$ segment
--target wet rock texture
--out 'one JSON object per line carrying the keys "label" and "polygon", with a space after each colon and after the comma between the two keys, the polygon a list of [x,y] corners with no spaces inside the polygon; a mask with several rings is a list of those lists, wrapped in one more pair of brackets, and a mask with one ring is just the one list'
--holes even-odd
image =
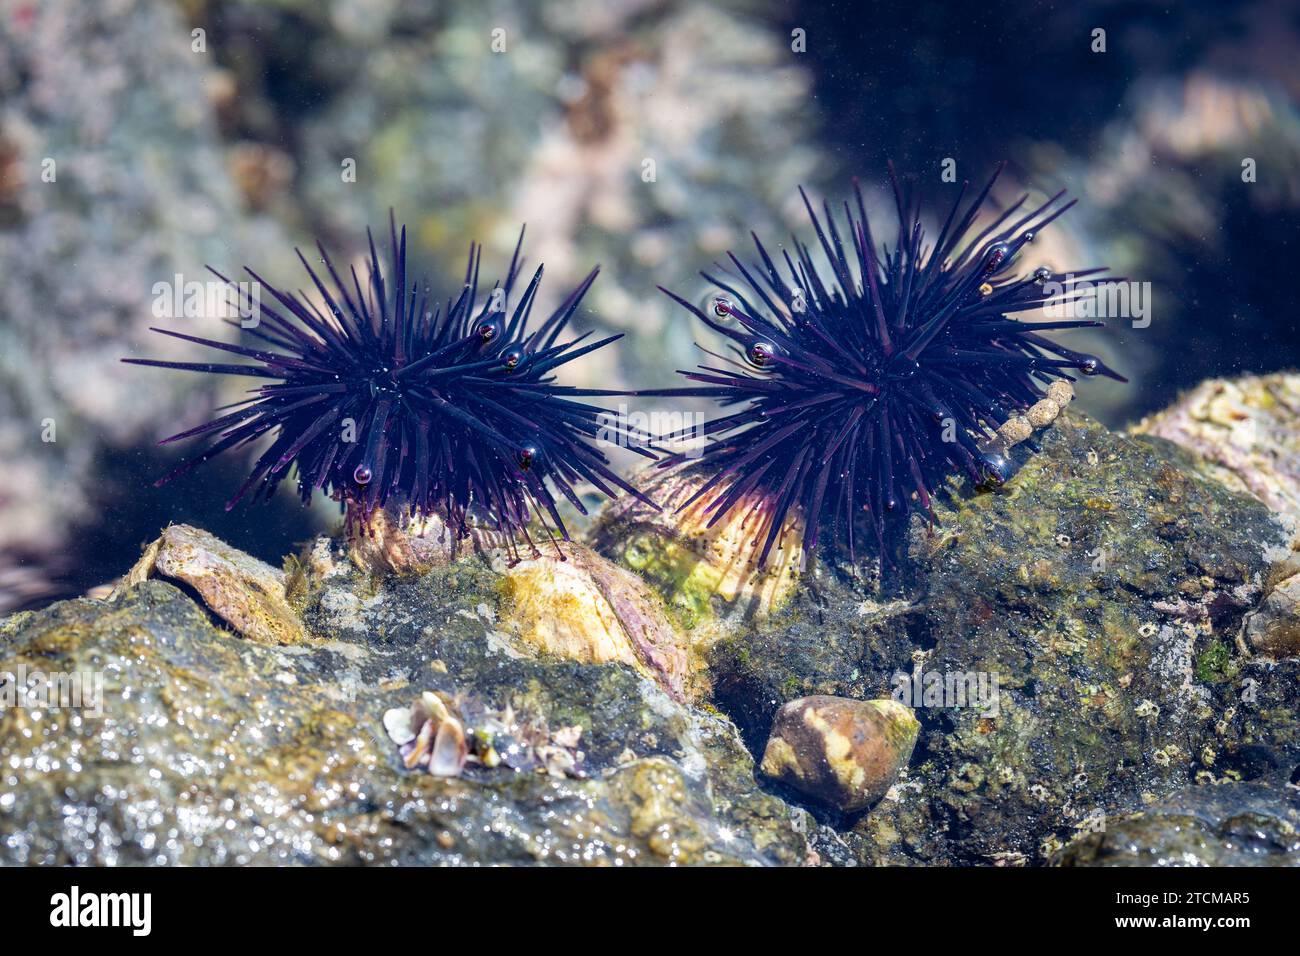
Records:
{"label": "wet rock texture", "polygon": [[242,636],[257,642],[271,644],[296,644],[308,638],[297,614],[287,601],[283,572],[236,549],[203,530],[184,525],[173,525],[165,529],[161,537],[147,548],[141,559],[126,576],[123,587],[128,588],[154,576],[193,588],[206,607]]}
{"label": "wet rock texture", "polygon": [[[1187,472],[1172,461],[1163,443],[1116,436],[1082,417],[1066,416],[1045,436],[1043,453],[1030,460],[1004,493],[959,499],[938,513],[938,529],[915,528],[911,545],[923,604],[923,670],[988,672],[998,678],[997,716],[972,708],[922,709],[924,759],[913,769],[911,790],[866,826],[864,835],[886,859],[911,856],[975,862],[1041,861],[1061,843],[1099,818],[1183,788],[1203,770],[1221,778],[1243,745],[1293,746],[1296,728],[1294,678],[1253,657],[1237,643],[1243,615],[1260,596],[1271,550],[1286,542],[1286,534],[1267,508]],[[1270,701],[1289,701],[1275,712]]]}
{"label": "wet rock texture", "polygon": [[[493,625],[492,575],[482,569],[447,571],[374,592],[351,566],[340,565],[304,599],[305,617],[322,641],[319,647],[275,647],[253,642],[214,625],[205,609],[169,582],[148,579],[108,602],[77,600],[6,619],[1,669],[102,673],[104,713],[17,706],[0,711],[5,762],[0,772],[0,861],[8,863],[570,863],[623,865],[681,863],[800,863],[807,854],[798,812],[753,787],[752,761],[727,721],[675,703],[658,685],[624,666],[539,659]],[[428,690],[468,696],[498,709],[510,704],[520,719],[582,729],[583,779],[470,764],[457,779],[407,769],[382,717]]]}
{"label": "wet rock texture", "polygon": [[1227,786],[1198,786],[1181,791],[1143,811],[1104,821],[1104,825],[1082,835],[1060,852],[1054,862],[1067,866],[1300,866],[1300,788],[1290,781],[1288,768],[1264,773],[1255,781]]}
{"label": "wet rock texture", "polygon": [[[202,863],[985,864],[1289,861],[1295,856],[1294,773],[1300,751],[1300,662],[1289,643],[1263,644],[1259,623],[1289,619],[1278,588],[1294,570],[1288,530],[1265,504],[1202,476],[1184,452],[1160,439],[1123,437],[1067,411],[1040,437],[1042,448],[999,493],[974,495],[956,483],[930,525],[916,520],[880,591],[870,568],[822,555],[782,601],[762,603],[760,580],[706,594],[693,619],[682,615],[680,575],[638,574],[605,521],[593,539],[605,556],[579,545],[514,564],[480,552],[406,576],[368,564],[340,542],[321,538],[280,573],[196,529],[171,527],[107,601],[75,600],[0,620],[0,695],[35,672],[102,676],[102,713],[23,700],[0,707],[0,862]],[[634,542],[645,568],[668,568],[682,538],[640,521]],[[298,631],[258,631],[270,609]]]}
{"label": "wet rock texture", "polygon": [[1227,486],[1253,494],[1277,512],[1300,518],[1300,376],[1290,372],[1270,375],[1208,380],[1181,396],[1172,406],[1140,422],[1135,431],[1164,438],[1194,452],[1198,468]]}
{"label": "wet rock texture", "polygon": [[695,498],[708,473],[688,466],[667,471],[647,466],[637,478],[645,493],[661,507],[654,508],[629,496],[616,500],[604,509],[591,534],[595,549],[632,570],[659,589],[673,614],[686,629],[707,629],[716,621],[761,618],[786,605],[798,588],[803,534],[802,522],[796,516],[788,517],[766,567],[756,568],[751,560],[762,541],[753,531],[760,523],[757,515],[749,516],[752,502],[744,501],[712,525],[711,497]]}
{"label": "wet rock texture", "polygon": [[[1193,784],[1251,779],[1241,753],[1260,747],[1286,754],[1300,746],[1296,658],[1261,655],[1244,640],[1243,626],[1288,555],[1284,524],[1260,502],[1199,476],[1181,451],[1160,440],[1119,436],[1078,415],[1066,413],[1042,436],[1042,449],[1000,493],[972,495],[959,485],[937,511],[935,525],[916,520],[895,590],[880,595],[835,560],[824,560],[784,609],[718,636],[707,647],[714,701],[736,721],[750,746],[760,753],[774,714],[786,702],[815,693],[866,699],[896,696],[914,707],[922,729],[909,767],[876,807],[853,820],[831,819],[860,862],[1021,865],[1045,864],[1067,842],[1106,819],[1138,810]],[[977,690],[982,676],[990,694],[953,699],[951,685]],[[917,691],[932,676],[940,689],[932,700]]]}
{"label": "wet rock texture", "polygon": [[685,636],[670,622],[661,598],[640,578],[581,545],[565,545],[563,561],[547,554],[502,568],[501,588],[506,625],[538,649],[587,664],[618,660],[654,677],[677,700],[683,697],[689,669],[689,655]]}
{"label": "wet rock texture", "polygon": [[[1162,437],[1190,451],[1192,466],[1226,487],[1253,495],[1282,517],[1294,533],[1300,526],[1300,376],[1290,372],[1267,375],[1208,380],[1185,394],[1169,408],[1142,421],[1135,431]],[[1251,647],[1262,654],[1285,657],[1300,654],[1300,563],[1294,554],[1277,561],[1267,580],[1268,592],[1258,609],[1247,618],[1246,636]],[[1300,541],[1299,536],[1292,538],[1293,550]]]}

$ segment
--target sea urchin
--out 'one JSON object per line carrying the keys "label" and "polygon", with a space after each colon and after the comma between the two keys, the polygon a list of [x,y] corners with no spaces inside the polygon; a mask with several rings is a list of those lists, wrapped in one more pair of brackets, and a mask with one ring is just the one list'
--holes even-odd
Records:
{"label": "sea urchin", "polygon": [[363,282],[353,267],[347,284],[319,243],[320,261],[329,283],[298,253],[319,298],[282,292],[248,269],[263,292],[259,324],[247,332],[269,348],[252,348],[157,328],[153,331],[251,359],[256,365],[124,359],[127,363],[208,373],[253,376],[269,380],[223,416],[165,439],[164,443],[219,432],[216,441],[159,480],[160,486],[219,454],[271,435],[269,444],[228,504],[269,497],[294,464],[304,504],[317,488],[346,504],[350,519],[362,519],[393,502],[408,516],[441,518],[459,540],[478,527],[502,533],[511,547],[520,534],[536,550],[527,527],[534,520],[550,536],[568,537],[554,494],[585,510],[574,486],[585,480],[611,498],[618,488],[641,496],[612,470],[596,443],[602,409],[579,400],[608,392],[557,385],[553,373],[558,367],[617,340],[617,335],[583,345],[590,333],[560,340],[598,270],[593,270],[547,319],[529,331],[529,318],[543,272],[540,265],[516,302],[514,295],[521,267],[522,230],[506,277],[479,300],[481,247],[471,244],[463,288],[456,298],[437,308],[407,275],[406,232],[390,220],[393,275],[390,286],[370,235],[368,273]]}
{"label": "sea urchin", "polygon": [[[856,209],[844,202],[848,249],[827,203],[823,205],[824,224],[800,190],[832,275],[827,279],[817,269],[807,246],[796,239],[781,271],[755,234],[759,262],[746,265],[732,253],[726,278],[702,274],[720,293],[705,309],[662,289],[730,343],[730,356],[711,353],[721,364],[680,373],[701,385],[641,394],[704,396],[738,409],[703,426],[709,443],[698,466],[707,477],[681,509],[702,501],[711,526],[737,507],[758,513],[753,532],[759,566],[765,563],[793,509],[804,517],[803,557],[816,551],[819,531],[830,525],[853,555],[858,517],[867,518],[882,554],[887,515],[905,516],[918,505],[926,511],[943,476],[960,470],[978,484],[1000,484],[1010,469],[1006,446],[995,437],[1000,425],[1043,399],[1050,382],[1072,379],[1066,369],[1125,380],[1094,357],[1062,347],[1043,335],[1044,331],[1101,325],[1094,321],[1023,322],[1011,317],[1049,302],[1074,299],[1077,281],[1104,271],[1099,268],[1062,276],[1042,267],[1029,278],[1012,278],[1008,270],[1033,236],[1074,204],[1059,204],[1063,192],[1021,216],[1025,195],[976,233],[973,227],[998,174],[963,211],[964,185],[931,247],[918,218],[920,202],[905,194],[890,166],[900,230],[896,248],[876,245],[856,183]],[[660,463],[667,467],[685,462],[679,454]]]}

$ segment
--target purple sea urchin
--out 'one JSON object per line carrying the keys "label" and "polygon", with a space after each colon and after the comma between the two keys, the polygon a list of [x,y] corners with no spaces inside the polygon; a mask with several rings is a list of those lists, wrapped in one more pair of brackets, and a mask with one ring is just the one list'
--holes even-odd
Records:
{"label": "purple sea urchin", "polygon": [[[737,410],[705,425],[710,442],[699,465],[707,477],[682,509],[704,502],[710,526],[737,509],[759,514],[753,534],[759,566],[765,564],[792,510],[805,517],[804,556],[815,551],[820,529],[832,525],[853,555],[857,517],[866,513],[881,552],[887,515],[925,509],[944,475],[960,470],[980,485],[1004,481],[1013,465],[997,431],[1020,411],[1040,403],[1053,380],[1073,380],[1066,369],[1124,379],[1093,356],[1066,349],[1043,335],[1044,331],[1101,325],[1094,321],[1023,322],[1010,316],[1075,294],[1075,282],[1105,271],[1097,268],[1063,276],[1041,268],[1030,278],[1011,278],[1006,272],[1033,236],[1074,204],[1060,204],[1063,192],[1021,216],[1025,195],[976,233],[973,226],[1002,167],[963,212],[964,184],[932,247],[926,247],[916,199],[902,187],[890,166],[900,230],[897,247],[876,246],[856,183],[856,210],[845,201],[844,218],[851,247],[848,251],[828,204],[823,204],[823,222],[800,190],[832,276],[824,279],[805,244],[794,239],[794,257],[784,252],[785,276],[755,234],[759,262],[748,265],[729,253],[736,274],[703,276],[720,291],[710,308],[702,309],[666,289],[662,290],[731,343],[731,357],[710,352],[721,364],[681,373],[701,386],[641,393],[709,397]],[[686,461],[678,454],[660,463],[667,467]],[[1062,292],[1049,295],[1047,282],[1058,283]]]}
{"label": "purple sea urchin", "polygon": [[363,283],[352,268],[350,285],[342,280],[324,248],[317,244],[328,285],[298,252],[319,299],[278,290],[248,268],[263,293],[258,326],[247,331],[270,348],[252,348],[161,329],[154,331],[254,360],[255,365],[122,359],[130,364],[271,379],[223,416],[165,439],[164,443],[217,432],[217,440],[157,481],[161,486],[218,454],[271,435],[271,441],[227,506],[270,496],[295,465],[299,492],[305,504],[317,488],[346,504],[350,518],[362,519],[395,501],[411,516],[439,516],[458,539],[467,537],[474,524],[503,533],[510,545],[520,535],[537,551],[527,529],[534,518],[549,537],[567,538],[555,493],[586,512],[574,486],[585,479],[610,498],[620,489],[639,496],[611,467],[596,443],[602,409],[577,399],[613,393],[558,385],[552,373],[559,367],[618,339],[616,335],[583,345],[591,333],[560,339],[597,273],[594,269],[542,324],[527,330],[543,269],[539,265],[516,303],[513,298],[521,267],[522,230],[507,274],[479,305],[480,246],[471,244],[463,288],[455,299],[433,308],[428,291],[408,282],[406,232],[390,220],[393,279],[390,287],[370,233],[368,275]]}

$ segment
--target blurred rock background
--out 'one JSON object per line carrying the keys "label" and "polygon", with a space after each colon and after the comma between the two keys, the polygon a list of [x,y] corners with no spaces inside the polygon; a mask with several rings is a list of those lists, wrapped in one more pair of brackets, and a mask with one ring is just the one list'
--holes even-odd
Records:
{"label": "blurred rock background", "polygon": [[[1033,255],[1058,266],[1103,265],[1154,287],[1152,324],[1139,330],[1122,321],[1086,341],[1135,378],[1128,388],[1085,382],[1079,404],[1116,426],[1161,406],[1204,377],[1294,366],[1296,286],[1283,280],[1300,221],[1300,80],[1293,63],[1299,26],[1292,4],[1093,2],[1062,6],[1025,2],[977,8],[888,0],[865,12],[856,3],[658,0],[427,3],[414,0],[0,0],[0,553],[0,611],[78,592],[116,577],[167,521],[190,521],[272,562],[337,514],[327,501],[305,513],[288,493],[257,513],[223,511],[240,456],[161,490],[151,484],[181,450],[155,449],[158,438],[201,422],[213,406],[238,399],[248,382],[121,366],[121,356],[194,357],[194,348],[147,332],[150,325],[194,323],[196,335],[234,335],[213,316],[160,322],[151,313],[154,283],[249,265],[295,289],[301,282],[293,248],[319,237],[343,258],[357,254],[364,226],[383,222],[390,207],[411,227],[417,261],[437,287],[453,289],[470,239],[486,242],[485,267],[503,268],[521,222],[528,222],[527,258],[547,265],[542,304],[555,302],[596,262],[604,267],[578,322],[628,338],[580,367],[588,383],[662,385],[695,360],[693,321],[654,289],[662,284],[701,301],[708,292],[697,271],[748,243],[749,229],[775,243],[805,223],[795,186],[838,197],[858,174],[883,215],[885,160],[916,176],[937,206],[956,186],[939,181],[942,160],[956,158],[959,178],[982,179],[1000,159],[1012,162],[997,199],[1068,187],[1082,202],[1034,245]],[[1257,182],[1242,183],[1241,161],[1256,160]],[[1106,29],[1106,53],[1092,52],[1094,29]]]}

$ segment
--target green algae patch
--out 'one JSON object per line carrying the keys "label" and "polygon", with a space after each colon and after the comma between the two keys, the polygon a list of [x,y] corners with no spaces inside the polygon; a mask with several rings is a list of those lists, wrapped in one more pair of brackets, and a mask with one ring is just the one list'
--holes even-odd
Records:
{"label": "green algae patch", "polygon": [[639,574],[663,595],[666,605],[682,627],[689,630],[713,619],[713,598],[721,581],[721,573],[687,547],[646,534],[638,534],[627,539],[621,553],[622,564]]}
{"label": "green algae patch", "polygon": [[1197,679],[1202,682],[1214,684],[1229,680],[1237,675],[1239,668],[1233,658],[1229,644],[1222,640],[1216,640],[1197,657],[1195,671]]}

